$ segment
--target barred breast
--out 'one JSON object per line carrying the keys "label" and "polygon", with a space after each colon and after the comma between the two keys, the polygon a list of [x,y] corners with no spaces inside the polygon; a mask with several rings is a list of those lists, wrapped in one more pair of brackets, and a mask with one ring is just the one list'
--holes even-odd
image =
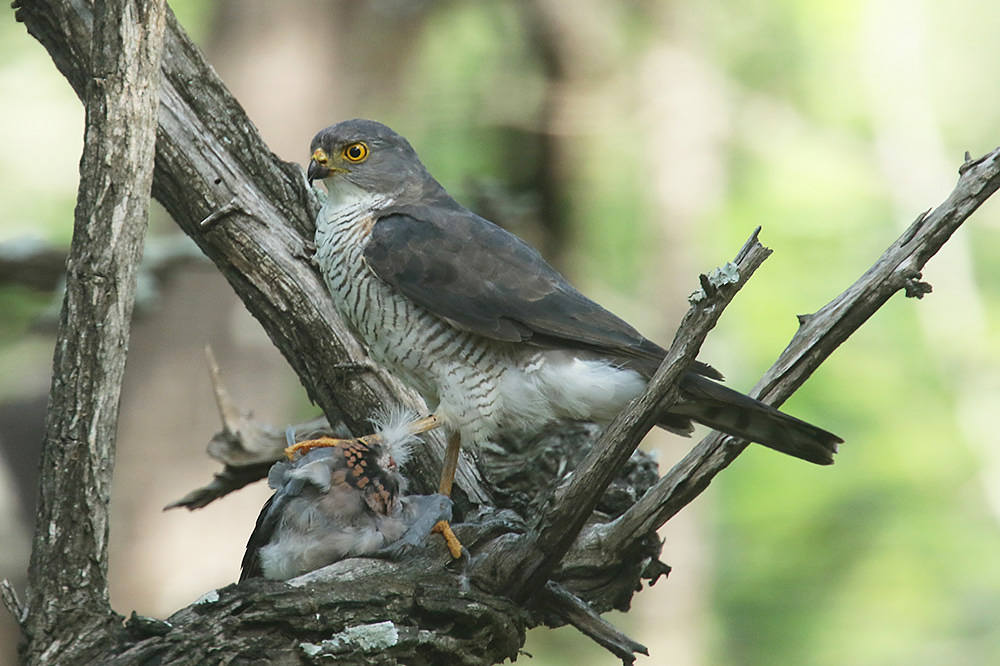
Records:
{"label": "barred breast", "polygon": [[317,220],[316,242],[318,263],[340,315],[367,349],[372,359],[420,394],[449,431],[458,431],[466,444],[489,440],[500,428],[533,432],[541,425],[557,419],[576,419],[606,423],[645,388],[645,377],[606,360],[582,358],[563,350],[548,350],[496,341],[456,328],[382,282],[364,263],[364,249],[375,221],[372,212],[389,206],[391,201],[355,190],[341,190],[322,210]]}
{"label": "barred breast", "polygon": [[365,265],[363,253],[374,223],[370,211],[385,206],[387,202],[360,198],[356,201],[342,200],[325,205],[317,221],[316,243],[318,263],[339,313],[355,335],[366,347],[372,359],[419,393],[448,428],[460,431],[465,442],[487,440],[500,425],[499,385],[510,362],[508,350],[476,335],[457,330],[425,309],[399,294],[380,280]]}

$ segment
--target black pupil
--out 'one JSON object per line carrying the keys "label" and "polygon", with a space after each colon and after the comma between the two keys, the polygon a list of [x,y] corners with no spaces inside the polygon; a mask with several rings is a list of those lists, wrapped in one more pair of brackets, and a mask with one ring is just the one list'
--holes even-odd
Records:
{"label": "black pupil", "polygon": [[348,148],[348,156],[353,159],[359,159],[362,154],[362,150],[359,146],[355,145]]}

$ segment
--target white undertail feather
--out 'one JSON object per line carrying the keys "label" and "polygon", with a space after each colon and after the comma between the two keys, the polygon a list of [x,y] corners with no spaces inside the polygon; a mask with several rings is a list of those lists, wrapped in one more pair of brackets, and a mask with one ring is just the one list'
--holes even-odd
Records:
{"label": "white undertail feather", "polygon": [[539,352],[524,371],[505,373],[501,386],[504,414],[512,427],[529,428],[537,423],[568,418],[603,423],[610,422],[627,404],[644,390],[647,380],[637,372],[604,360],[579,359],[567,352]]}

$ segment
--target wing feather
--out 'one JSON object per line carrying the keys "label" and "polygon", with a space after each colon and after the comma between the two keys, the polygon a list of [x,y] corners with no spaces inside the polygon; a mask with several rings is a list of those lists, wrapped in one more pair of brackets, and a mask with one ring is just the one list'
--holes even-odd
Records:
{"label": "wing feather", "polygon": [[546,348],[579,348],[619,357],[660,361],[666,352],[645,338],[629,324],[577,291],[530,246],[500,227],[457,206],[449,208],[409,206],[377,220],[364,254],[366,263],[381,280],[457,328],[500,341],[523,342]]}

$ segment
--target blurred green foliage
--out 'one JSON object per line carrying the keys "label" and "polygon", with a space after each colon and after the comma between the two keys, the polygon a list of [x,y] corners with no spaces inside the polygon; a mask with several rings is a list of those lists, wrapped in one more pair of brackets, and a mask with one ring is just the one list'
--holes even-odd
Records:
{"label": "blurred green foliage", "polygon": [[[716,143],[721,169],[718,198],[703,207],[684,234],[703,271],[728,259],[758,224],[774,254],[729,310],[704,352],[738,387],[749,388],[795,331],[795,314],[817,310],[865,271],[913,218],[948,195],[964,150],[980,154],[1000,144],[995,27],[1000,23],[1000,6],[986,0],[940,3],[875,0],[807,3],[791,0],[715,1],[707,3],[628,2],[598,9],[602,41],[593,43],[599,65],[558,84],[556,95],[575,84],[581,104],[600,93],[606,120],[566,124],[571,134],[557,207],[569,221],[569,273],[636,296],[661,233],[649,171],[650,159],[671,160],[673,155],[650,155],[645,140],[637,71],[655,49],[672,48],[697,61],[719,88],[725,127]],[[997,433],[1000,385],[1000,207],[990,201],[924,274],[937,290],[918,303],[898,296],[829,360],[789,404],[789,411],[839,433],[847,441],[833,469],[820,469],[752,448],[710,490],[711,554],[705,663],[721,665],[794,664],[801,666],[1000,663],[1000,445]],[[465,202],[475,181],[500,181],[512,196],[532,188],[523,165],[537,162],[539,148],[517,124],[539,124],[553,93],[519,6],[514,2],[429,3],[394,106],[357,107],[352,115],[376,115],[408,135],[434,174]],[[0,240],[30,231],[54,241],[68,241],[82,113],[65,83],[52,75],[35,84],[33,96],[1,103]],[[8,21],[0,26],[0,81],[16,82],[48,66],[35,45]],[[539,664],[611,663],[608,656],[565,631],[552,639],[536,633],[527,647]],[[0,288],[0,345],[12,345],[41,306],[36,294]],[[207,40],[214,16],[207,3],[173,3],[185,27]],[[671,663],[671,655],[660,653],[647,663]],[[567,3],[564,12],[595,11]]]}

